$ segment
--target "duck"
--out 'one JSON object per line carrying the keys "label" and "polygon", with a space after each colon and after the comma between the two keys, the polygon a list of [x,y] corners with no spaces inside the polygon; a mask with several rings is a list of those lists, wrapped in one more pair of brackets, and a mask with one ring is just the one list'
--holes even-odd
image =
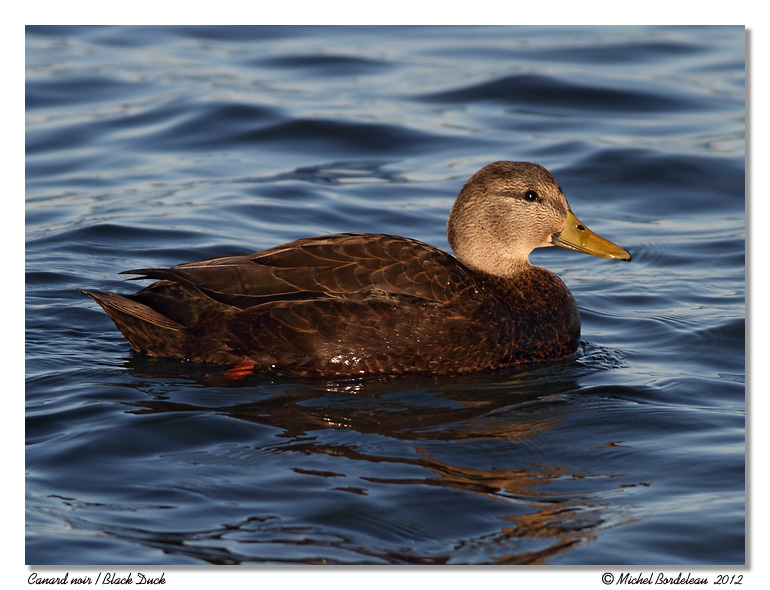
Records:
{"label": "duck", "polygon": [[447,224],[447,240],[455,255],[416,239],[387,234],[345,233],[305,238],[247,255],[217,257],[167,268],[146,268],[121,272],[156,281],[131,295],[80,289],[103,308],[134,351],[153,357],[221,366],[224,372],[237,378],[252,374],[270,373],[277,376],[342,378],[363,376],[448,375],[503,369],[524,364],[567,360],[576,356],[580,337],[580,313],[570,290],[556,274],[530,263],[529,256],[535,248],[555,246],[608,259],[630,261],[630,252],[591,231],[575,217],[558,182],[546,168],[532,162],[496,161],[478,170],[462,187],[452,207]]}

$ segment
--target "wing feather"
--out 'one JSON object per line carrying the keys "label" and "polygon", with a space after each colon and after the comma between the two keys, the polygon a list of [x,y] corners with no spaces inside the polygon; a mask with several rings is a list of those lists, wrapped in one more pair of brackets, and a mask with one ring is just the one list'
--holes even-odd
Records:
{"label": "wing feather", "polygon": [[477,278],[452,256],[433,246],[411,239],[381,234],[338,234],[304,239],[250,255],[218,258],[184,264],[168,269],[139,269],[125,272],[149,278],[179,282],[195,288],[217,301],[243,309],[275,300],[317,299],[328,297],[357,300],[379,298],[392,300],[401,297],[448,304],[461,292],[478,284]]}

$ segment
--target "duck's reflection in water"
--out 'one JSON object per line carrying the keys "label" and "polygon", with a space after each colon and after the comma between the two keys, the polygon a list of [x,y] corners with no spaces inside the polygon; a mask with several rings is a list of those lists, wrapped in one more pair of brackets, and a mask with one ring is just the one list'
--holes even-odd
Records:
{"label": "duck's reflection in water", "polygon": [[[211,531],[211,539],[249,540],[248,556],[232,549],[226,562],[291,562],[297,559],[275,555],[275,542],[284,543],[287,547],[313,543],[357,556],[338,559],[336,563],[543,563],[551,556],[591,540],[600,529],[631,520],[604,514],[607,493],[618,493],[619,485],[608,480],[624,474],[587,472],[585,468],[552,461],[555,453],[548,449],[550,433],[561,425],[570,410],[564,396],[578,395],[579,379],[586,369],[575,363],[535,368],[515,373],[446,379],[346,380],[290,382],[258,377],[233,382],[217,373],[194,375],[198,388],[158,387],[158,376],[173,377],[174,365],[133,358],[133,373],[152,380],[147,389],[153,399],[137,403],[132,413],[204,412],[278,429],[269,452],[286,456],[286,467],[298,475],[322,478],[324,493],[335,492],[342,512],[349,497],[350,514],[361,515],[360,528],[376,538],[375,528],[401,527],[400,536],[441,535],[428,525],[415,526],[413,507],[375,500],[383,488],[399,487],[418,504],[436,493],[436,502],[447,500],[436,488],[454,492],[456,506],[438,509],[434,518],[450,520],[436,527],[451,527],[451,521],[473,520],[474,498],[487,502],[480,517],[495,522],[494,527],[453,541],[442,550],[420,553],[408,542],[362,544],[357,538],[355,522],[333,527],[334,535],[317,521],[287,528],[279,513],[274,519],[255,514],[223,531]],[[307,551],[300,561],[334,563],[334,558],[307,558]],[[429,504],[417,518],[428,521],[433,518]],[[258,545],[271,546],[269,554],[261,554]],[[255,470],[255,479],[265,475]],[[488,507],[490,499],[498,509]]]}

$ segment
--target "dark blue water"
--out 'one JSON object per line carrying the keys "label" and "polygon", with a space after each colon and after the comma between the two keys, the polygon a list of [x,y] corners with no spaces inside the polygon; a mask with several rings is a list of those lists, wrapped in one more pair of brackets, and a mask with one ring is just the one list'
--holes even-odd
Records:
{"label": "dark blue water", "polygon": [[[31,564],[741,564],[745,563],[745,33],[743,27],[589,28],[35,27],[26,30],[26,563]],[[576,297],[584,323],[579,357],[573,362],[450,379],[308,380],[255,377],[234,382],[207,368],[147,359],[133,353],[105,314],[76,288],[132,292],[139,286],[116,273],[258,250],[296,238],[342,231],[375,231],[410,236],[447,248],[444,224],[457,191],[474,171],[498,159],[537,161],[555,173],[576,215],[592,229],[632,251],[632,263],[610,262],[555,248],[536,252],[531,260],[561,275]]]}

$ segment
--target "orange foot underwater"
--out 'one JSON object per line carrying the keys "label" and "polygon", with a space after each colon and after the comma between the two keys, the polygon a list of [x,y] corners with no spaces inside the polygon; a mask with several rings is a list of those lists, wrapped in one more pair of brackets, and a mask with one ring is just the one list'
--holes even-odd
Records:
{"label": "orange foot underwater", "polygon": [[239,380],[250,375],[254,374],[255,370],[258,366],[257,364],[244,358],[241,362],[225,371],[225,375],[230,379],[235,380]]}

